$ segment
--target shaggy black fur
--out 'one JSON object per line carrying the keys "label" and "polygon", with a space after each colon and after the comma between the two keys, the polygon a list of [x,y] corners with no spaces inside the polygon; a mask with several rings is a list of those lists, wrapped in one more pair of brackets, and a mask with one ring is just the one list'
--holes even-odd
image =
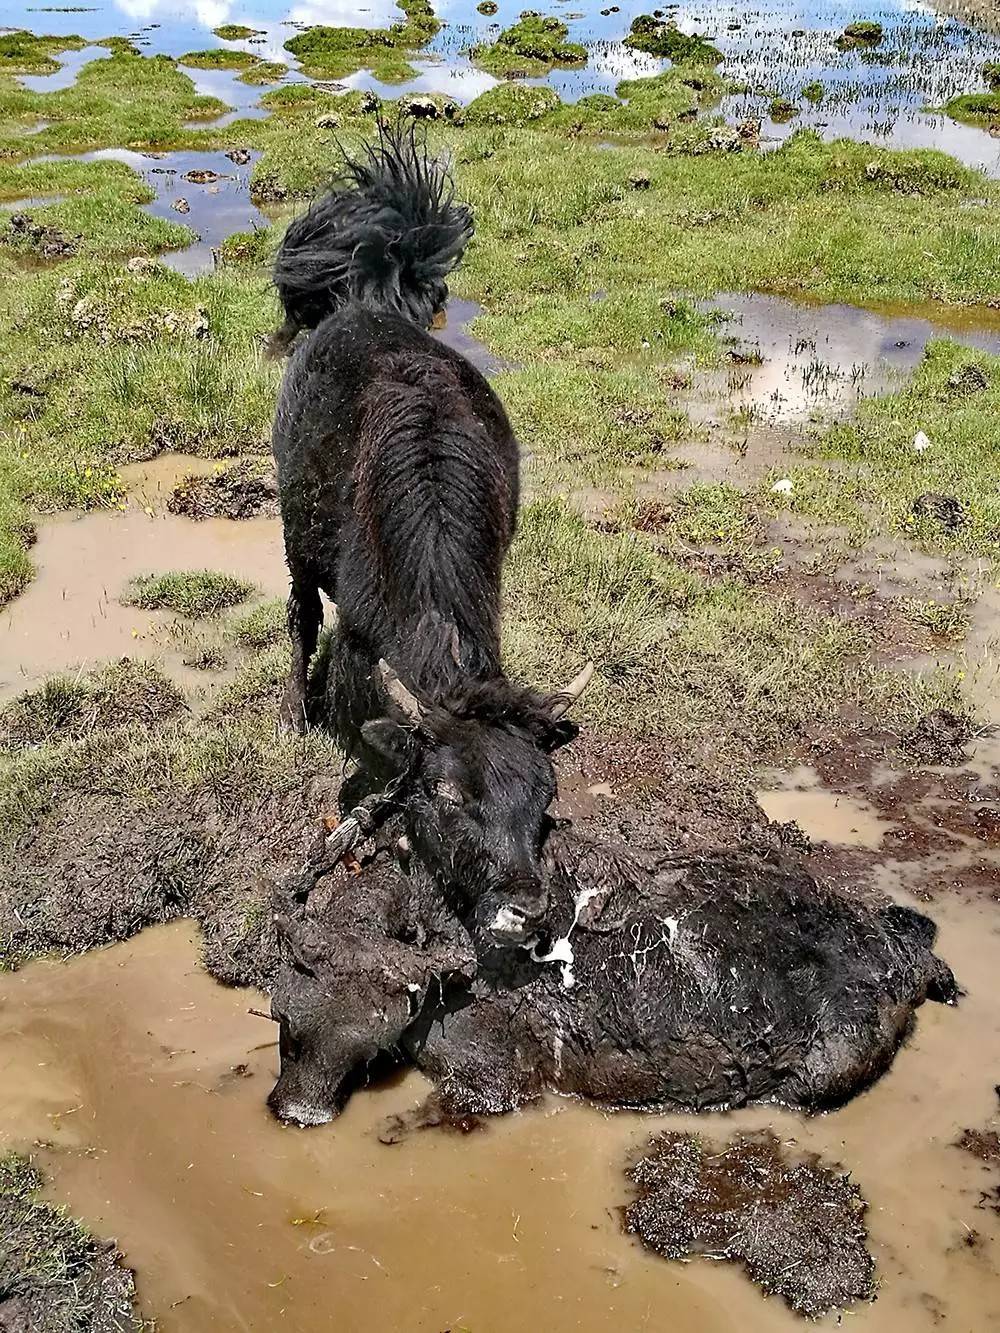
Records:
{"label": "shaggy black fur", "polygon": [[[347,169],[348,184],[331,192],[290,228],[277,259],[275,277],[291,330],[313,329],[293,353],[283,384],[273,435],[292,589],[288,605],[294,660],[282,712],[289,725],[304,725],[307,668],[322,620],[321,589],[337,604],[338,626],[331,652],[322,715],[376,784],[406,774],[410,833],[444,889],[506,907],[529,924],[543,914],[539,858],[545,812],[556,789],[549,751],[574,733],[565,723],[554,724],[544,698],[507,682],[500,659],[499,608],[501,568],[516,526],[519,450],[502,406],[482,375],[458,353],[429,337],[425,327],[448,293],[443,278],[458,260],[472,230],[469,212],[454,202],[447,177],[408,130],[381,128],[378,143]],[[422,705],[420,726],[390,705],[377,668],[384,658]]]}
{"label": "shaggy black fur", "polygon": [[688,855],[653,849],[635,853],[557,829],[545,842],[545,871],[551,906],[547,937],[532,949],[493,948],[471,921],[471,934],[446,908],[417,864],[406,878],[381,861],[345,884],[342,873],[323,881],[303,907],[313,880],[290,881],[279,894],[277,920],[282,962],[272,993],[272,1011],[281,1022],[281,1075],[269,1102],[279,1117],[315,1124],[335,1116],[381,1050],[414,1063],[438,1085],[432,1116],[505,1112],[556,1089],[614,1106],[723,1108],[770,1100],[812,1110],[831,1108],[850,1099],[885,1073],[924,999],[954,1001],[958,990],[948,966],[933,953],[934,923],[901,905],[867,906],[819,885],[795,860],[736,851]]}
{"label": "shaggy black fur", "polygon": [[352,299],[370,308],[401,314],[425,329],[447,301],[446,277],[459,262],[473,231],[471,211],[455,202],[449,178],[428,157],[411,123],[410,129],[379,127],[379,140],[356,159],[346,158],[341,179],[290,225],[275,264],[274,279],[286,313],[286,334],[312,328]]}

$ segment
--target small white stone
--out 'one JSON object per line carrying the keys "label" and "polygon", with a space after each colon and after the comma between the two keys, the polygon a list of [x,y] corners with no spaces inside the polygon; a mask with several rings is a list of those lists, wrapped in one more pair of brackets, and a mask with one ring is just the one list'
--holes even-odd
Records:
{"label": "small white stone", "polygon": [[774,483],[770,488],[772,493],[788,495],[792,493],[794,488],[792,481],[788,478],[783,478]]}
{"label": "small white stone", "polygon": [[913,445],[914,450],[921,453],[930,447],[931,441],[924,431],[919,430],[914,438]]}

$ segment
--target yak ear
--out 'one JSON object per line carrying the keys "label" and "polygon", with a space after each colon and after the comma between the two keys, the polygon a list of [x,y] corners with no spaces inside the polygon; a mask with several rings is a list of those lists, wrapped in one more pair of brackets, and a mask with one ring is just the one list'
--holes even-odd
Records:
{"label": "yak ear", "polygon": [[413,743],[413,731],[390,718],[380,718],[363,724],[361,734],[364,744],[373,751],[394,771],[400,771],[408,764]]}

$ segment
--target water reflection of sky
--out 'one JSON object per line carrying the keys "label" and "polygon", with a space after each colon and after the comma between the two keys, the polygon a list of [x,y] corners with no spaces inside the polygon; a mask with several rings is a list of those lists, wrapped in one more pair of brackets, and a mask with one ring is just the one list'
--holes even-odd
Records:
{"label": "water reflection of sky", "polygon": [[[845,134],[891,144],[941,147],[1000,176],[1000,143],[981,130],[957,126],[926,111],[957,92],[980,90],[982,62],[1000,58],[1000,36],[937,12],[922,0],[776,0],[749,10],[737,0],[692,1],[673,10],[682,29],[705,34],[725,52],[724,74],[750,91],[726,96],[722,109],[728,118],[763,117],[768,138],[783,138],[798,125],[815,125],[827,138]],[[174,55],[219,44],[211,29],[225,22],[238,22],[262,30],[254,43],[226,43],[270,59],[288,61],[283,44],[298,26],[321,23],[384,26],[400,16],[392,0],[369,0],[363,5],[333,0],[118,0],[81,13],[41,13],[18,0],[5,6],[5,23],[96,38],[119,32],[132,36],[146,51]],[[653,7],[647,0],[624,0],[617,14],[601,14],[602,0],[546,0],[539,8],[565,18],[575,39],[587,44],[591,56],[585,69],[554,70],[548,80],[568,101],[592,91],[613,89],[619,79],[657,72],[661,64],[620,44],[634,16]],[[469,63],[466,49],[515,20],[527,0],[503,0],[493,20],[477,14],[473,0],[437,0],[435,8],[444,25],[416,67],[417,78],[407,89],[444,91],[466,102],[494,81]],[[839,52],[834,40],[846,23],[864,16],[883,23],[887,36],[876,52]],[[231,75],[198,74],[198,87],[245,107],[253,104],[260,92],[234,83]],[[800,103],[803,111],[789,125],[777,126],[766,118],[769,102],[778,94]],[[38,87],[53,87],[74,77],[82,57],[71,55],[59,75],[31,81]],[[800,101],[802,85],[815,80],[825,85],[824,99],[816,107]],[[384,87],[363,71],[345,82],[394,95],[400,89]],[[954,12],[961,0],[938,0]]]}

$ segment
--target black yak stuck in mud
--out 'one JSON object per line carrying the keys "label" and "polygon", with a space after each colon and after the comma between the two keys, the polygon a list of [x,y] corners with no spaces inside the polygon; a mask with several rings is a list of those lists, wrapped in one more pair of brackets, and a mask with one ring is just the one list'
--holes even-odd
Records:
{"label": "black yak stuck in mud", "polygon": [[562,716],[587,681],[584,673],[561,695],[547,696],[509,682],[500,663],[500,572],[515,529],[519,492],[518,447],[502,405],[480,372],[426,332],[447,301],[446,277],[459,261],[473,230],[470,212],[455,201],[447,174],[426,154],[413,129],[381,127],[378,142],[346,167],[345,180],[291,224],[275,263],[275,282],[287,316],[278,341],[296,344],[285,374],[273,434],[290,580],[289,617],[294,659],[281,713],[288,726],[305,725],[308,669],[322,619],[321,590],[337,604],[337,623],[317,713],[363,766],[354,792],[390,785],[408,809],[411,838],[446,892],[475,900],[500,933],[518,941],[531,932],[546,911],[539,859],[547,809],[556,791],[550,754],[575,733]]}
{"label": "black yak stuck in mud", "polygon": [[825,889],[794,860],[745,852],[691,854],[629,853],[556,828],[545,843],[544,874],[551,905],[547,933],[529,948],[497,947],[489,933],[467,932],[417,865],[405,876],[386,855],[354,878],[310,872],[285,884],[277,915],[281,960],[271,1007],[280,1024],[281,1072],[269,1103],[278,1116],[302,1124],[322,1123],[339,1113],[351,1092],[393,1061],[415,1064],[437,1084],[423,1122],[509,1111],[551,1090],[618,1107],[709,1109],[770,1100],[812,1111],[837,1106],[864,1089],[887,1069],[925,998],[951,1002],[958,993],[950,969],[931,952],[936,929],[926,917],[897,905],[873,907]]}

